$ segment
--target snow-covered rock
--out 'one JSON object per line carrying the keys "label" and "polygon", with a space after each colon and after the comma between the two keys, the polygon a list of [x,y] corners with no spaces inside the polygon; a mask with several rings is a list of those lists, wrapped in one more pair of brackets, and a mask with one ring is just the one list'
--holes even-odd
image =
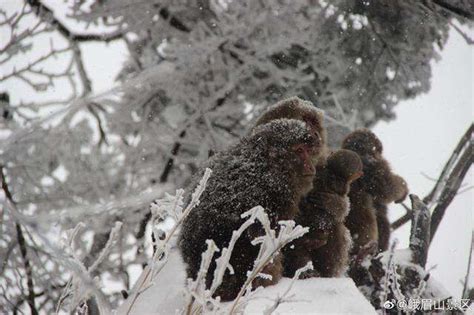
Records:
{"label": "snow-covered rock", "polygon": [[[361,314],[376,314],[374,309],[356,287],[352,280],[348,278],[312,278],[314,279],[299,280],[295,281],[291,289],[282,303],[274,310],[275,314]],[[166,264],[163,269],[157,276],[151,286],[139,289],[141,283],[145,283],[149,274],[149,268],[145,269],[131,293],[129,297],[118,310],[117,314],[143,315],[150,314],[176,314],[184,307],[185,303],[184,285],[186,277],[182,260],[177,251],[172,251]],[[291,283],[291,279],[284,278],[276,285],[261,289],[250,301],[245,310],[245,314],[260,314],[274,305],[276,299],[284,295]]]}

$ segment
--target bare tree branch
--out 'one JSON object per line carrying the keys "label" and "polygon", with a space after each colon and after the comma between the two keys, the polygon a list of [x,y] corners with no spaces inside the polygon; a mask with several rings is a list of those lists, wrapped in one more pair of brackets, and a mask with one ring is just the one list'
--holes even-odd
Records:
{"label": "bare tree branch", "polygon": [[462,298],[468,298],[469,284],[470,268],[471,270],[472,259],[474,247],[474,230],[472,233],[471,240],[470,251],[468,260],[467,269],[463,285],[463,289]]}
{"label": "bare tree branch", "polygon": [[432,0],[432,2],[445,11],[470,20],[474,20],[474,13],[472,12],[467,11],[461,8],[457,7],[453,5],[448,1],[442,0]]}
{"label": "bare tree branch", "polygon": [[[26,240],[25,240],[20,224],[16,221],[15,225],[17,236],[18,244],[20,248],[20,252],[23,260],[27,281],[28,294],[27,301],[31,311],[31,314],[38,315],[38,311],[35,305],[35,296],[33,278],[31,265],[28,257]],[[2,165],[0,165],[0,172],[2,187],[6,197],[13,205],[15,202],[7,184],[4,172],[4,169]]]}
{"label": "bare tree branch", "polygon": [[474,159],[472,152],[472,144],[471,142],[459,159],[453,170],[447,179],[445,187],[442,192],[438,200],[438,202],[432,213],[431,232],[431,240],[432,240],[443,218],[447,208],[455,197],[460,186],[469,169],[473,165]]}
{"label": "bare tree branch", "polygon": [[[456,195],[459,188],[466,174],[473,162],[472,149],[472,140],[471,140],[474,128],[472,123],[460,140],[444,167],[435,185],[431,191],[422,201],[431,209],[436,203],[436,207],[433,211],[431,238],[433,238],[439,224],[439,222],[442,218],[446,209]],[[391,227],[394,230],[402,226],[411,219],[411,214],[407,212],[407,213],[392,223]]]}
{"label": "bare tree branch", "polygon": [[417,196],[412,194],[410,197],[412,204],[412,224],[411,228],[409,248],[411,249],[413,257],[412,256],[412,261],[417,264],[424,268],[426,264],[428,253],[430,238],[430,221],[431,223],[430,213],[428,208]]}
{"label": "bare tree branch", "polygon": [[454,163],[463,149],[471,140],[472,135],[474,130],[474,124],[471,124],[470,126],[461,138],[448,161],[446,163],[435,185],[431,191],[422,201],[427,204],[431,204],[439,195],[441,190],[446,182],[446,178],[453,167]]}
{"label": "bare tree branch", "polygon": [[101,41],[108,42],[119,39],[125,34],[120,30],[106,34],[77,34],[70,30],[54,16],[54,12],[39,0],[25,0],[35,11],[36,15],[45,21],[49,21],[49,23],[53,26],[65,37],[71,40],[76,42],[97,41]]}
{"label": "bare tree branch", "polygon": [[84,66],[82,55],[79,45],[75,42],[75,41],[71,40],[70,41],[72,47],[73,55],[78,71],[79,79],[80,77],[83,87],[82,96],[84,96],[88,94],[92,91],[92,86],[90,78],[88,76]]}

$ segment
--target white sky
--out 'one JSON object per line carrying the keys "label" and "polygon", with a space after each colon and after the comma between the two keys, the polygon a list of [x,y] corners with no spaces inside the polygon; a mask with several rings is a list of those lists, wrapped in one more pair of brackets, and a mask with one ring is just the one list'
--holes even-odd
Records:
{"label": "white sky", "polygon": [[[428,94],[420,96],[414,100],[403,102],[396,107],[397,119],[388,123],[380,121],[373,130],[383,141],[385,148],[385,154],[395,170],[407,180],[411,191],[421,197],[425,196],[434,185],[434,181],[426,178],[423,173],[433,178],[437,177],[458,141],[473,119],[473,90],[474,86],[473,73],[474,50],[456,32],[452,31],[448,42],[442,53],[442,60],[433,66],[432,88]],[[460,298],[462,287],[460,281],[465,276],[473,223],[473,190],[469,190],[455,198],[444,218],[431,247],[427,267],[438,265],[432,272],[433,276],[444,285],[455,297]],[[122,66],[127,56],[124,43],[113,42],[108,44],[98,43],[86,43],[81,46],[87,71],[92,80],[95,93],[109,89],[114,83],[114,78]],[[37,93],[20,81],[11,80],[0,83],[0,91],[7,90],[11,93],[11,102],[38,100]],[[400,240],[399,247],[408,246],[409,227],[408,223],[394,234]],[[397,206],[392,208],[391,215],[392,221],[405,212]],[[60,84],[51,92],[54,97],[61,96],[64,92]],[[472,169],[465,182],[466,187],[473,185]],[[16,1],[8,0],[1,5],[7,7],[15,6]],[[5,30],[0,29],[0,41],[5,34]],[[44,40],[44,47],[49,48],[49,42]],[[7,69],[0,69],[0,73],[8,73]],[[23,58],[23,62],[28,59],[28,55]]]}
{"label": "white sky", "polygon": [[[407,180],[411,193],[424,197],[436,183],[422,174],[433,178],[437,178],[459,140],[473,120],[473,90],[474,86],[473,75],[474,46],[469,47],[457,32],[451,31],[450,37],[439,62],[433,64],[432,86],[430,92],[413,100],[403,102],[396,107],[397,119],[390,122],[379,122],[373,130],[383,141],[385,154],[394,169]],[[473,224],[473,190],[471,189],[457,196],[448,209],[430,248],[427,267],[438,265],[431,273],[437,279],[456,297],[461,297],[462,285],[459,281],[465,277]],[[409,223],[394,234],[399,241],[399,247],[408,247]],[[391,215],[392,221],[405,213],[400,206],[392,207]],[[473,172],[472,167],[463,184],[467,187],[473,185]],[[473,285],[471,273],[471,286]]]}

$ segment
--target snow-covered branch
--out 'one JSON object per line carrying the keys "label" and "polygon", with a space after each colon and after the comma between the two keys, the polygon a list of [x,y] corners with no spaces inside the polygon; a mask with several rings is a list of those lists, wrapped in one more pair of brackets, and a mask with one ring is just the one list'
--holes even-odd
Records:
{"label": "snow-covered branch", "polygon": [[183,208],[183,198],[184,190],[178,189],[175,196],[166,195],[164,199],[156,200],[151,206],[152,218],[152,222],[160,224],[163,218],[170,216],[175,222],[169,231],[165,232],[155,226],[153,228],[156,236],[159,236],[155,240],[155,251],[149,263],[149,267],[144,272],[143,281],[137,286],[133,295],[128,298],[131,300],[128,311],[132,308],[134,303],[139,296],[153,284],[154,279],[165,266],[171,246],[170,242],[180,227],[183,221],[187,216],[199,202],[199,199],[204,191],[207,183],[212,173],[211,169],[206,169],[202,178],[192,194],[191,199],[185,208]]}
{"label": "snow-covered branch", "polygon": [[[294,221],[280,221],[278,231],[271,228],[269,218],[262,206],[257,206],[242,214],[242,218],[247,218],[238,230],[234,231],[227,247],[222,249],[219,257],[215,259],[216,267],[211,285],[206,290],[206,277],[208,269],[215,254],[218,250],[213,241],[208,241],[208,248],[203,254],[200,269],[195,280],[188,283],[187,290],[191,297],[186,309],[188,314],[192,314],[206,310],[216,312],[229,312],[230,314],[242,311],[253,295],[251,284],[259,277],[269,277],[269,275],[262,274],[263,269],[276,258],[282,248],[295,239],[300,237],[308,231],[308,228],[304,228],[300,226],[295,226]],[[241,235],[253,224],[260,224],[264,227],[265,234],[254,239],[251,243],[255,246],[260,246],[259,252],[252,270],[248,272],[247,278],[233,302],[229,305],[224,305],[220,304],[219,299],[214,298],[215,292],[222,283],[225,272],[233,273],[234,271],[230,261],[233,249],[235,244]]]}

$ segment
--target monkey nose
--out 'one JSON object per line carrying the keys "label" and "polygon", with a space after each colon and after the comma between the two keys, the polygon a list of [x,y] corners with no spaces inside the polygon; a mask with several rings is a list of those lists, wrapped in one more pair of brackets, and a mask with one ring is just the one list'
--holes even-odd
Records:
{"label": "monkey nose", "polygon": [[308,160],[304,162],[305,173],[304,175],[308,176],[312,176],[316,174],[316,170],[313,164],[310,160]]}

